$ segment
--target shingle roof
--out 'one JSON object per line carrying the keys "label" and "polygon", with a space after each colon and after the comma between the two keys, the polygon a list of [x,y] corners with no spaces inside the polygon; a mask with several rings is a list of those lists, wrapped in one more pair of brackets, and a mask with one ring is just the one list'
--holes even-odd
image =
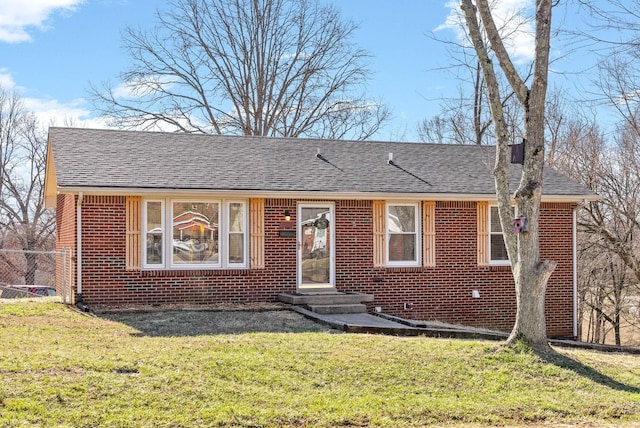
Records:
{"label": "shingle roof", "polygon": [[[54,127],[49,130],[49,141],[54,163],[58,190],[85,188],[159,190],[199,190],[278,193],[315,192],[379,194],[490,195],[495,193],[492,172],[495,148],[475,145],[446,145],[415,143],[344,141],[167,133]],[[575,198],[594,196],[587,188],[546,167],[543,192],[547,195],[564,196]],[[513,187],[518,183],[520,165],[512,165]],[[393,154],[394,165],[388,165],[389,153]]]}

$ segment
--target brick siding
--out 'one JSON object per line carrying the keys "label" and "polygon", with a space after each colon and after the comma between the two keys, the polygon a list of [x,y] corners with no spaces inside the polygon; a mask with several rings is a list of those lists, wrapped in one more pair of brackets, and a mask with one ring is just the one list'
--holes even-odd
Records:
{"label": "brick siding", "polygon": [[[475,202],[437,202],[435,209],[435,237],[436,267],[394,268],[373,268],[372,201],[335,201],[336,253],[336,286],[339,291],[357,291],[372,294],[376,297],[369,310],[379,305],[385,313],[418,320],[433,320],[510,331],[515,317],[515,294],[512,276],[509,267],[477,266],[477,215]],[[238,270],[125,271],[125,197],[85,196],[82,208],[83,262],[83,296],[86,304],[100,306],[124,306],[130,304],[207,304],[276,301],[279,293],[296,292],[296,274],[297,246],[295,237],[280,236],[278,232],[286,209],[295,221],[297,199],[265,199],[265,269]],[[543,204],[540,229],[542,259],[551,258],[559,263],[549,282],[546,300],[548,333],[549,337],[573,335],[572,292],[572,204]],[[75,239],[70,225],[75,219],[73,199],[61,194],[58,198],[58,238],[61,244]],[[480,292],[480,298],[472,298],[472,290]]]}

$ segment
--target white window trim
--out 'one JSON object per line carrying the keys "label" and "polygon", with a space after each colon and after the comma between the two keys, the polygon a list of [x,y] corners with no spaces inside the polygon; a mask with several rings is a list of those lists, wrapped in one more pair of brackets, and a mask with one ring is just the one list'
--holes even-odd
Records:
{"label": "white window trim", "polygon": [[[165,198],[155,198],[143,199],[142,218],[142,235],[145,241],[142,247],[142,268],[148,270],[187,270],[210,269],[246,269],[249,265],[249,230],[248,201],[241,199],[228,200],[212,198],[199,198],[167,197]],[[172,225],[167,224],[167,219],[173,219],[173,202],[192,202],[197,203],[204,202],[215,203],[219,204],[218,247],[219,254],[218,263],[194,264],[173,264],[173,249],[172,238],[173,234]],[[146,244],[147,226],[147,202],[161,202],[162,210],[162,241],[163,255],[161,264],[147,264],[147,248]],[[229,243],[229,208],[231,203],[241,203],[243,207],[243,263],[230,263],[228,247]]]}
{"label": "white window trim", "polygon": [[[421,206],[421,202],[407,202],[385,201],[385,242],[386,266],[391,267],[421,267],[422,234],[421,227],[422,227]],[[415,246],[415,260],[411,261],[389,261],[390,252],[389,249],[390,237],[388,221],[389,217],[389,208],[392,206],[413,206],[415,209],[414,213],[415,234],[415,238],[414,242]]]}
{"label": "white window trim", "polygon": [[[491,228],[492,220],[492,208],[498,208],[498,204],[489,204],[488,213],[488,222],[487,229],[489,233],[489,238],[487,241],[487,247],[488,261],[490,266],[511,266],[511,263],[509,259],[503,260],[494,260],[492,256],[491,247],[491,238],[493,235],[500,236],[504,241],[504,234],[501,228],[501,232],[493,232]],[[512,206],[515,216],[516,207]]]}
{"label": "white window trim", "polygon": [[[145,199],[142,202],[142,218],[141,225],[143,241],[142,246],[142,264],[143,268],[152,269],[164,269],[167,257],[165,241],[166,241],[166,206],[165,199],[157,198]],[[161,259],[161,263],[155,263],[153,264],[147,263],[147,218],[147,208],[149,202],[159,202],[161,205],[161,225],[162,233],[161,246],[162,252]]]}
{"label": "white window trim", "polygon": [[[223,203],[222,207],[226,215],[222,216],[221,215],[219,228],[222,229],[224,225],[225,252],[224,263],[228,268],[244,268],[248,267],[248,262],[249,254],[248,250],[249,245],[248,230],[249,225],[248,216],[249,205],[247,201],[243,200],[228,200]],[[242,220],[243,248],[243,263],[231,263],[229,259],[230,258],[229,245],[229,238],[231,234],[229,216],[230,210],[230,206],[233,204],[242,204],[243,207],[242,212],[243,217]]]}

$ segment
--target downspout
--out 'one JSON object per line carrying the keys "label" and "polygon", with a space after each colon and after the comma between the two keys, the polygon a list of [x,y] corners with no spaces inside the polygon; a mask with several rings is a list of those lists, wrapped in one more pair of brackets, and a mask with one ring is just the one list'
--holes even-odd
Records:
{"label": "downspout", "polygon": [[79,192],[77,202],[76,222],[77,242],[76,256],[77,264],[77,287],[76,306],[84,312],[88,312],[89,308],[83,303],[82,290],[82,214],[83,192]]}
{"label": "downspout", "polygon": [[574,339],[577,339],[578,331],[578,310],[577,267],[577,211],[581,208],[581,204],[579,204],[573,209],[572,228],[572,262],[573,266],[572,270],[573,290],[573,335]]}

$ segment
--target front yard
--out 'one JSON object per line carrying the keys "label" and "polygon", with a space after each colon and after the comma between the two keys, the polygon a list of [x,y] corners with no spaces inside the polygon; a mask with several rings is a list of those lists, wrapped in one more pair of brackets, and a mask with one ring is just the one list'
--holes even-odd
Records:
{"label": "front yard", "polygon": [[524,348],[518,351],[498,348],[495,342],[333,333],[288,311],[266,312],[161,312],[91,317],[56,303],[23,302],[0,305],[0,426],[120,426],[124,427],[239,426],[421,426],[433,424],[450,426],[572,424],[587,426],[640,424],[640,356],[560,349],[562,358],[552,363],[544,361]]}

